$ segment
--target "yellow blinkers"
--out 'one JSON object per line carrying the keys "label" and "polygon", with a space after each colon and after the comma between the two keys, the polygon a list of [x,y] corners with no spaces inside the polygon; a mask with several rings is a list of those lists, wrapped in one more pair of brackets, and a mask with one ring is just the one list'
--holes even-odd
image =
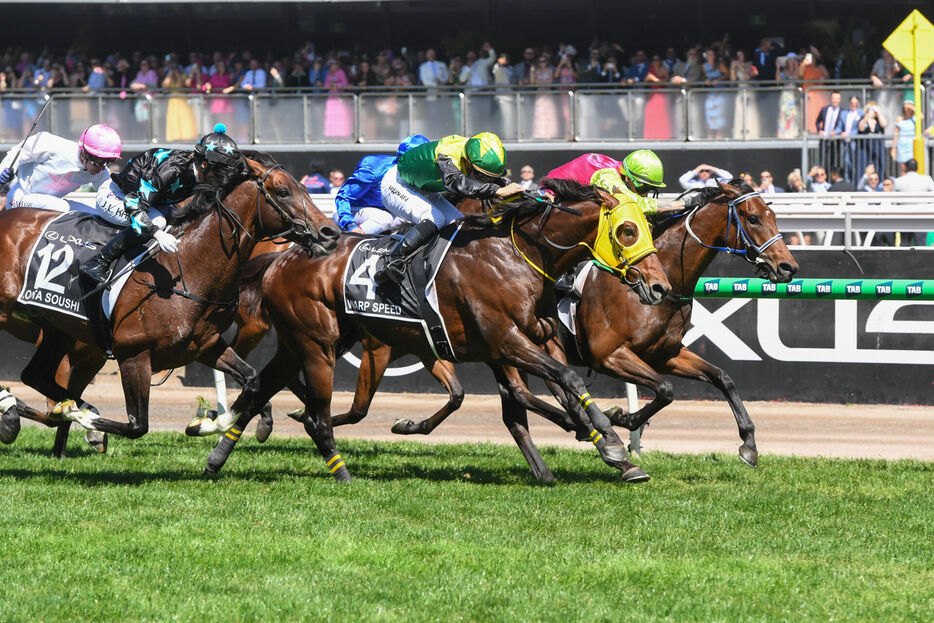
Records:
{"label": "yellow blinkers", "polygon": [[[596,260],[614,272],[622,275],[624,271],[615,267],[620,264],[626,266],[634,264],[648,255],[656,252],[648,223],[640,207],[627,196],[623,194],[613,194],[619,203],[616,207],[610,208],[606,206],[602,208],[594,247],[589,249]],[[618,239],[616,233],[626,221],[633,222],[638,232],[637,240],[627,247]],[[579,243],[585,246],[590,246],[583,243]]]}

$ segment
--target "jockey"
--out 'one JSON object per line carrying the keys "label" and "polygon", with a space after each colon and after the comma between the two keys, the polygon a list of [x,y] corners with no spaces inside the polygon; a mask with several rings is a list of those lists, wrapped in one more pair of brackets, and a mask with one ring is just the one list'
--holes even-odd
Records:
{"label": "jockey", "polygon": [[337,193],[335,200],[336,209],[334,219],[342,230],[370,234],[377,234],[391,227],[395,217],[384,209],[381,192],[381,183],[384,175],[397,161],[400,156],[412,148],[430,142],[424,135],[416,134],[408,137],[399,144],[396,155],[372,155],[362,158],[351,176],[346,180]]}
{"label": "jockey", "polygon": [[657,155],[651,150],[638,150],[631,153],[621,162],[602,154],[592,153],[585,154],[549,172],[546,177],[561,179],[571,179],[587,185],[592,185],[613,194],[621,193],[629,197],[640,206],[645,216],[653,216],[659,213],[683,211],[687,207],[682,200],[666,201],[660,206],[657,198],[658,190],[667,187],[663,182],[663,166]]}
{"label": "jockey", "polygon": [[[82,204],[62,198],[86,184],[90,184],[97,188],[110,177],[106,166],[121,156],[121,138],[114,129],[104,124],[94,124],[87,128],[76,142],[45,132],[40,132],[27,139],[21,146],[11,149],[0,163],[0,184],[11,184],[7,199],[7,207],[25,207],[49,209],[64,212],[74,209],[88,209]],[[14,158],[17,169],[13,172]]]}
{"label": "jockey", "polygon": [[229,137],[223,124],[216,124],[214,132],[203,137],[195,146],[193,151],[153,148],[131,159],[125,168],[102,185],[97,194],[96,205],[99,215],[110,223],[128,227],[117,235],[91,259],[80,267],[80,272],[103,284],[108,278],[114,261],[133,246],[155,238],[163,252],[177,252],[177,238],[163,229],[167,224],[166,216],[171,213],[174,204],[191,196],[195,185],[213,176],[225,177],[239,170],[243,157],[234,140]]}
{"label": "jockey", "polygon": [[505,151],[498,136],[487,131],[470,138],[454,135],[413,148],[400,157],[397,164],[389,169],[384,176],[381,185],[383,204],[390,214],[416,224],[391,251],[384,266],[374,274],[374,279],[378,284],[389,280],[398,283],[403,279],[405,259],[434,236],[439,228],[461,217],[461,213],[441,194],[446,191],[457,197],[481,199],[512,196],[523,191],[521,186],[502,177],[506,170]]}

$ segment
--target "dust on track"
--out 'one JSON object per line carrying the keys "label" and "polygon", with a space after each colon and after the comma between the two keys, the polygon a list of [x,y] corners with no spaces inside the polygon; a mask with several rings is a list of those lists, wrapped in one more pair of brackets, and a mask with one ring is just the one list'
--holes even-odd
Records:
{"label": "dust on track", "polygon": [[[934,460],[934,408],[927,406],[851,405],[789,402],[746,402],[747,409],[756,426],[756,438],[760,454],[837,457]],[[443,405],[447,396],[439,394],[377,393],[368,417],[356,425],[335,428],[336,437],[387,441],[405,439],[434,443],[483,442],[514,444],[501,419],[499,398],[495,395],[468,394],[459,410],[430,435],[399,436],[389,432],[397,418],[424,419]],[[653,419],[643,436],[643,449],[678,453],[737,452],[740,441],[732,414],[725,401],[676,401]],[[182,432],[193,414],[199,393],[213,401],[214,389],[186,387],[173,375],[164,385],[152,388],[150,411],[150,430]],[[124,420],[125,403],[117,374],[101,374],[85,393],[84,399],[98,407],[106,418]],[[303,427],[284,414],[300,406],[299,400],[283,391],[272,400],[275,423],[273,435],[306,436]],[[537,444],[570,447],[588,447],[550,423],[530,413],[530,433]],[[17,382],[8,383],[14,395],[37,408],[45,401],[34,391]],[[333,397],[332,414],[342,413],[351,405],[352,393],[336,392]],[[602,408],[626,403],[625,398],[596,397]],[[231,403],[237,391],[229,391]],[[252,434],[253,423],[245,434]]]}

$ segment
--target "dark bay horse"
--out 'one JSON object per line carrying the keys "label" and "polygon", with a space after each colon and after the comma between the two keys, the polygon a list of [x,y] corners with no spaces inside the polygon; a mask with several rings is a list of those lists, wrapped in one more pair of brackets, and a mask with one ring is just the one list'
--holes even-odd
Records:
{"label": "dark bay horse", "polygon": [[[556,339],[548,344],[549,352],[560,361],[569,361],[654,391],[655,399],[637,412],[628,414],[617,408],[606,411],[612,423],[634,431],[673,400],[672,385],[661,374],[669,374],[705,381],[721,390],[732,408],[743,443],[739,450],[741,459],[754,467],[758,462],[753,424],[728,374],[682,346],[682,339],[689,328],[693,288],[719,251],[728,252],[749,260],[759,275],[775,282],[789,282],[798,266],[779,235],[774,213],[756,192],[737,184],[696,190],[705,200],[705,205],[680,218],[673,218],[656,227],[656,246],[663,266],[675,291],[659,306],[645,306],[611,274],[593,269],[583,290],[576,317],[578,331],[572,344],[562,344]],[[334,425],[359,422],[365,416],[387,365],[403,353],[377,342],[366,343],[351,412],[334,417]],[[449,362],[438,362],[426,367],[449,392],[449,401],[437,413],[422,421],[399,420],[391,429],[397,434],[428,434],[462,403],[463,391]],[[506,368],[505,375],[518,404],[508,403],[509,408],[534,410],[570,431],[573,425],[564,412],[530,394],[517,370]],[[561,391],[552,388],[565,408],[569,407]],[[530,444],[520,446],[524,453],[530,451]],[[538,460],[525,456],[532,465]]]}
{"label": "dark bay horse", "polygon": [[[281,235],[298,242],[307,254],[326,254],[335,248],[340,231],[313,205],[306,191],[278,165],[244,158],[240,171],[224,187],[202,184],[181,211],[181,220],[188,222],[176,256],[158,255],[141,264],[123,289],[113,311],[113,354],[119,365],[126,399],[128,423],[107,420],[80,398],[84,388],[106,359],[96,342],[88,322],[18,305],[15,300],[22,284],[29,249],[44,225],[59,214],[42,210],[19,209],[0,213],[0,240],[7,252],[0,280],[0,329],[15,324],[14,312],[27,313],[29,320],[43,331],[36,352],[22,373],[23,382],[59,404],[54,411],[67,421],[78,421],[84,428],[136,438],[148,431],[148,398],[152,373],[197,361],[229,373],[246,386],[256,382],[256,372],[229,348],[221,335],[233,319],[238,291],[239,273],[259,238]],[[88,353],[77,345],[83,343],[93,356],[78,360],[90,363],[73,373],[82,381],[64,387],[55,380],[56,369],[66,354]]]}
{"label": "dark bay horse", "polygon": [[[622,204],[604,192],[567,181],[553,181],[558,200],[581,213],[577,216],[549,208],[536,201],[520,200],[503,205],[494,215],[467,216],[435,280],[441,315],[445,318],[455,358],[460,361],[492,361],[499,365],[511,365],[554,382],[583,406],[574,429],[594,442],[603,460],[622,471],[624,480],[641,481],[648,476],[626,459],[624,445],[588,394],[579,375],[546,355],[541,346],[555,336],[554,301],[549,279],[589,256],[587,247],[598,246],[598,230],[625,248],[634,247],[643,228],[635,222],[645,220],[634,204]],[[273,359],[260,374],[259,391],[247,386],[230,409],[239,419],[218,427],[227,430],[208,459],[207,474],[215,474],[223,466],[245,426],[273,394],[301,370],[305,377],[305,427],[337,480],[349,480],[349,474],[336,449],[329,415],[335,359],[365,334],[425,359],[434,356],[419,327],[381,319],[344,313],[342,276],[357,237],[345,237],[329,258],[308,258],[290,249],[274,260],[262,279],[263,309],[278,333],[279,347]],[[631,265],[622,270],[632,281],[639,277],[648,287],[640,290],[648,303],[658,302],[670,289],[653,253],[642,256],[637,273]],[[607,218],[624,205],[633,215],[607,229]],[[513,435],[527,435],[525,422],[507,421]],[[622,255],[612,264],[623,263]]]}

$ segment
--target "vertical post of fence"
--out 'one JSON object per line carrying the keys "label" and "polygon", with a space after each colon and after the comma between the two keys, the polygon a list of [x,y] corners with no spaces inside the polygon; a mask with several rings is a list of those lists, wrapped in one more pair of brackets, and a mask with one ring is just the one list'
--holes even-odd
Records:
{"label": "vertical post of fence", "polygon": [[[626,383],[627,401],[627,406],[629,413],[633,413],[639,410],[638,393],[636,386],[630,383]],[[641,442],[642,426],[638,429],[630,432],[630,453],[636,456],[641,455]]]}
{"label": "vertical post of fence", "polygon": [[846,250],[850,250],[852,243],[851,236],[852,238],[852,214],[849,210],[844,213],[844,246]]}
{"label": "vertical post of fence", "polygon": [[225,374],[218,370],[213,370],[214,378],[214,383],[216,395],[217,409],[217,414],[220,415],[227,412],[227,398],[226,389]]}

